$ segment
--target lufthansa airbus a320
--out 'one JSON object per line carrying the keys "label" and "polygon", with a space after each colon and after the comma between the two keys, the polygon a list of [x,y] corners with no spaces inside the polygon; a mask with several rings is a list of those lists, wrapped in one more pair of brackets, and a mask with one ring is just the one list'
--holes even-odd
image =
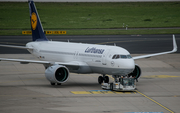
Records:
{"label": "lufthansa airbus a320", "polygon": [[46,37],[39,17],[33,0],[28,1],[29,6],[32,35],[32,42],[27,43],[26,46],[1,45],[0,46],[7,47],[17,48],[22,49],[26,49],[33,55],[39,59],[39,61],[35,60],[16,59],[0,58],[0,61],[10,61],[19,62],[23,64],[34,63],[43,64],[45,68],[45,75],[48,81],[53,85],[57,84],[58,85],[67,81],[69,77],[69,72],[86,74],[93,73],[98,73],[103,75],[98,77],[98,81],[100,84],[104,82],[105,83],[109,83],[109,78],[107,74],[113,76],[115,80],[122,76],[132,76],[137,80],[141,74],[141,70],[139,66],[135,64],[134,60],[139,59],[160,55],[176,52],[177,50],[177,46],[174,34],[173,37],[173,50],[171,51],[152,54],[146,55],[141,56],[131,57],[130,53],[125,49],[120,47],[115,46],[99,45],[91,44],[73,43],[67,42],[49,41]]}

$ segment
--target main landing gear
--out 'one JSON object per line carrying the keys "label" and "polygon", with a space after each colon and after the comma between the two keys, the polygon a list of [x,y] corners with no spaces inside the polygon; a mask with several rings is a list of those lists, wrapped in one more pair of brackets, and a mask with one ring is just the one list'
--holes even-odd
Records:
{"label": "main landing gear", "polygon": [[101,84],[104,82],[105,83],[109,83],[109,77],[104,75],[103,76],[99,76],[98,79],[98,83]]}
{"label": "main landing gear", "polygon": [[[51,83],[52,86],[56,85],[56,83]],[[57,83],[57,85],[61,85],[61,83]]]}

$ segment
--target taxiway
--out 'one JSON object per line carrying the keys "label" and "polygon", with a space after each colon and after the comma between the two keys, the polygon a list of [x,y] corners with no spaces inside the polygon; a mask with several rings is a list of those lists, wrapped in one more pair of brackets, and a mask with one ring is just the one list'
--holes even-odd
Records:
{"label": "taxiway", "polygon": [[[46,79],[44,75],[45,70],[43,65],[37,64],[22,64],[15,62],[6,62],[4,61],[0,62],[0,113],[30,113],[34,112],[43,113],[56,113],[58,112],[65,113],[124,113],[178,113],[180,110],[180,81],[180,56],[179,52],[174,54],[171,54],[154,57],[146,59],[136,60],[136,64],[140,66],[142,70],[142,75],[137,84],[137,91],[133,92],[115,92],[102,90],[100,86],[97,81],[99,74],[79,74],[71,73],[68,81],[60,86],[51,86],[49,82]],[[156,46],[151,48],[152,52],[157,52],[166,51],[166,49],[172,49],[171,40],[172,39],[169,34],[168,38],[150,39],[138,39],[138,36],[123,39],[113,38],[109,41],[102,38],[102,40],[96,38],[92,39],[86,39],[88,38],[81,39],[81,42],[90,43],[90,42],[102,44],[102,43],[113,44],[114,41],[118,46],[122,45],[127,47],[131,50],[135,49],[140,48],[141,45],[145,46],[152,47],[149,45],[153,42]],[[0,58],[12,58],[36,60],[36,58],[29,54],[1,54],[6,51],[0,48],[1,51]],[[69,38],[70,41],[78,41],[79,37],[72,39],[65,36],[65,38],[59,38],[58,36],[56,40],[63,40],[65,41]],[[165,45],[170,43],[167,48],[161,47],[157,50],[158,45]],[[138,44],[141,43],[140,45],[134,46],[136,44],[128,45],[133,42],[130,40],[135,40]],[[139,50],[141,54],[146,50],[143,48]],[[4,40],[6,43],[6,39],[0,38],[1,42]],[[177,42],[179,42],[179,36],[177,36]],[[162,44],[158,41],[166,41]],[[132,54],[133,57],[140,54]],[[10,40],[14,43],[20,43],[15,41],[14,41]],[[27,37],[26,41],[31,41]],[[143,41],[137,41],[139,40],[145,40]],[[145,41],[147,40],[153,40],[151,41]],[[143,42],[148,42],[144,44]],[[20,40],[20,42],[24,40]],[[155,43],[157,41],[158,44]]]}

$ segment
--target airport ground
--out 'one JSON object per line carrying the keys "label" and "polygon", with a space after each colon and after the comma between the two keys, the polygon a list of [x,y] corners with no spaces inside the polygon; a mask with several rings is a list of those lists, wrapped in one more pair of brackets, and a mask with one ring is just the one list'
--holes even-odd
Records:
{"label": "airport ground", "polygon": [[[52,113],[58,112],[65,113],[114,113],[139,113],[143,112],[156,113],[178,113],[180,110],[179,106],[180,102],[180,58],[179,50],[177,53],[159,56],[146,59],[137,60],[135,61],[142,69],[142,75],[137,84],[137,91],[133,92],[115,92],[102,90],[100,85],[97,82],[99,74],[79,74],[71,73],[68,81],[60,86],[51,86],[44,76],[44,72],[45,70],[43,66],[39,64],[22,64],[15,62],[0,62],[0,112],[5,113],[29,113],[33,112]],[[168,51],[172,49],[172,35],[126,35],[111,35],[107,36],[49,36],[48,38],[53,40],[60,41],[81,42],[85,43],[104,44],[112,45],[121,46],[129,50],[133,56],[139,55],[144,53],[148,54],[150,53]],[[25,51],[16,51],[16,49],[4,48],[0,48],[0,58],[11,58],[30,59],[35,60],[36,58],[29,54],[25,53]],[[25,45],[28,41],[32,41],[30,37],[22,37],[14,36],[10,37],[0,36],[0,44],[8,44]],[[177,44],[179,45],[180,35],[176,35]],[[13,54],[9,53],[13,52]],[[112,78],[110,78],[111,82]]]}
{"label": "airport ground", "polygon": [[[132,54],[143,54],[156,53],[161,52],[168,51],[172,50],[173,45],[172,40],[172,34],[170,35],[71,35],[63,35],[51,36],[47,36],[48,39],[54,41],[73,42],[82,43],[99,44],[110,45],[114,45],[122,47],[126,49]],[[31,36],[0,36],[0,44],[9,44],[14,45],[25,46],[28,42],[32,41]],[[1,47],[0,52],[0,54],[28,54],[30,53],[26,50],[17,49],[11,48],[7,48]],[[179,34],[175,34],[177,45],[180,45],[180,36]],[[180,50],[178,49],[177,53],[180,53]]]}
{"label": "airport ground", "polygon": [[[34,0],[37,2],[163,2],[176,1],[180,1],[178,0]],[[4,2],[8,2],[6,1],[11,2],[27,2],[27,0],[0,0],[0,1]]]}

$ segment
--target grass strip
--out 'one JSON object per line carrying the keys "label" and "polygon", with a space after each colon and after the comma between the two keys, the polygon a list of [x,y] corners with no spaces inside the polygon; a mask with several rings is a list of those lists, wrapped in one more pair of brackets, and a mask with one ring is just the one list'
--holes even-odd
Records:
{"label": "grass strip", "polygon": [[[118,3],[35,3],[44,29],[54,29],[52,30],[61,29],[101,29],[122,28],[127,26],[132,28],[151,27],[180,27],[180,2],[139,2],[129,3],[131,2],[123,3]],[[30,29],[30,23],[28,3],[18,2],[0,2],[0,35],[21,35],[22,29]],[[176,33],[180,33],[179,30],[173,29],[175,30],[130,30],[126,31],[122,30],[67,30],[67,34],[72,35],[83,35],[87,34],[91,35],[100,34],[131,34],[129,33],[136,34],[160,34],[164,33],[167,34]]]}

